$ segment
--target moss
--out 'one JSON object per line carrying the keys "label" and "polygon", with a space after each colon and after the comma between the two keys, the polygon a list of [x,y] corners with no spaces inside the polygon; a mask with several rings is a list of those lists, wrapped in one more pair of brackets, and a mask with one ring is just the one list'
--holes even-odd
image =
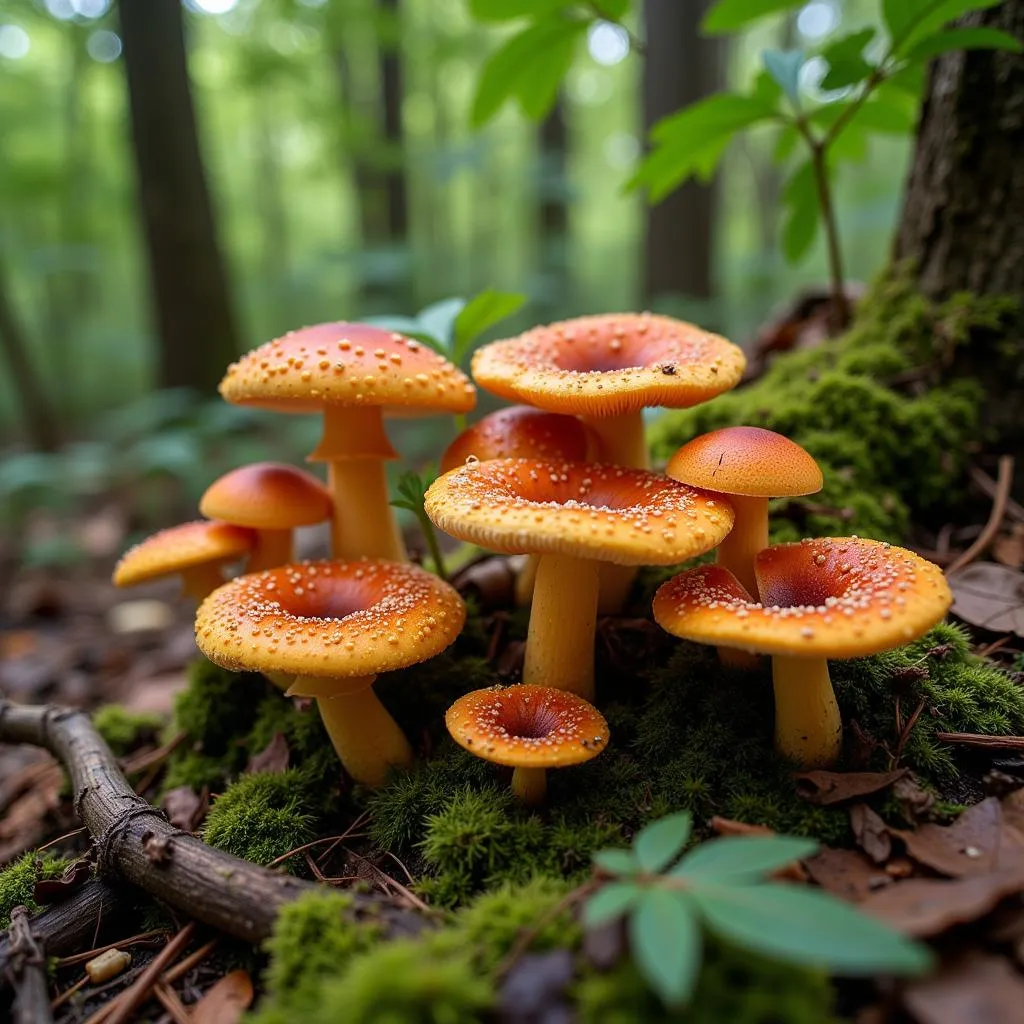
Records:
{"label": "moss", "polygon": [[96,709],[92,714],[92,721],[94,726],[116,757],[124,757],[144,743],[155,739],[164,724],[163,717],[157,714],[133,712],[119,705],[111,704]]}
{"label": "moss", "polygon": [[27,853],[0,871],[0,931],[9,927],[11,910],[20,905],[25,905],[32,914],[41,909],[34,899],[34,889],[37,881],[59,878],[72,861],[54,855]]}

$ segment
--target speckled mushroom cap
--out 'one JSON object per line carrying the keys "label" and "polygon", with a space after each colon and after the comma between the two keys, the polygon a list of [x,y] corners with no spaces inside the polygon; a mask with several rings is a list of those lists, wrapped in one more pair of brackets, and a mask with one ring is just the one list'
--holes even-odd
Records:
{"label": "speckled mushroom cap", "polygon": [[310,474],[288,464],[261,462],[240,467],[222,476],[207,489],[200,502],[200,511],[205,516],[257,529],[276,530],[316,524],[330,518],[332,505],[330,494],[321,482]]}
{"label": "speckled mushroom cap", "polygon": [[881,542],[850,537],[812,539],[768,548],[756,555],[755,567],[762,603],[755,602],[730,572],[717,565],[702,566],[678,575],[658,588],[653,605],[654,619],[669,633],[703,643],[719,644],[765,654],[849,659],[887,650],[915,639],[943,618],[953,599],[941,569],[912,552]]}
{"label": "speckled mushroom cap", "polygon": [[819,491],[823,484],[822,474],[816,462],[804,448],[780,434],[763,428],[735,425],[696,437],[677,450],[666,467],[666,475],[683,482],[723,493],[755,497],[778,497],[810,494]]}
{"label": "speckled mushroom cap", "polygon": [[415,664],[435,656],[450,645],[462,628],[466,609],[456,590],[435,576],[412,564],[370,560],[304,562],[240,577],[212,592],[197,610],[196,643],[212,662],[231,670],[270,671],[305,677],[336,678],[370,676]]}
{"label": "speckled mushroom cap", "polygon": [[455,537],[501,553],[555,553],[627,565],[673,564],[714,548],[731,529],[735,518],[727,499],[687,486],[652,472],[600,464],[520,459],[504,459],[473,463],[448,472],[433,483],[425,495],[425,510],[436,526]]}
{"label": "speckled mushroom cap", "polygon": [[662,316],[643,313],[589,316],[537,327],[515,338],[494,342],[479,349],[472,360],[472,375],[479,385],[506,399],[525,402],[550,411],[596,417],[615,416],[653,406],[680,408],[699,404],[736,386],[747,363],[741,349],[722,337],[685,322]]}
{"label": "speckled mushroom cap", "polygon": [[131,586],[198,566],[241,558],[253,549],[256,539],[252,530],[241,526],[209,521],[194,521],[160,531],[128,550],[117,563],[111,580],[117,587]]}
{"label": "speckled mushroom cap", "polygon": [[307,413],[322,409],[325,405],[383,407],[386,411],[467,412],[475,406],[475,389],[469,380],[456,366],[418,341],[370,325],[338,322],[304,327],[258,347],[230,366],[218,389],[228,402],[264,407],[284,412]]}
{"label": "speckled mushroom cap", "polygon": [[571,692],[542,686],[522,684],[505,687],[498,686],[471,692],[458,699],[446,713],[446,726],[456,742],[480,758],[502,765],[521,768],[552,768],[570,766],[588,761],[602,751],[608,743],[609,731],[606,719],[589,703]]}
{"label": "speckled mushroom cap", "polygon": [[589,429],[575,417],[557,414],[526,406],[512,406],[487,415],[459,435],[446,450],[439,465],[442,473],[462,465],[472,458],[479,460],[513,457],[585,461],[591,441]]}

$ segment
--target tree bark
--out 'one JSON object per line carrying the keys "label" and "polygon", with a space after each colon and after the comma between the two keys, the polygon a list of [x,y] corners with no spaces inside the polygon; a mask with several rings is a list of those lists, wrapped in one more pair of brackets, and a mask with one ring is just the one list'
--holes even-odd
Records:
{"label": "tree bark", "polygon": [[[709,0],[644,0],[646,51],[643,68],[643,117],[646,132],[662,118],[716,91],[722,85],[723,69],[721,42],[699,36],[699,23],[710,4]],[[646,222],[644,296],[648,302],[665,295],[680,295],[697,298],[709,298],[712,291],[713,230],[717,188],[690,181],[656,206],[648,207]]]}
{"label": "tree bark", "polygon": [[569,219],[566,191],[567,181],[566,166],[568,143],[564,98],[560,93],[554,106],[540,125],[538,139],[540,169],[537,223],[540,270],[545,280],[541,298],[549,300],[549,305],[564,304],[568,289],[568,264],[567,255]]}
{"label": "tree bark", "polygon": [[227,365],[238,353],[238,337],[225,264],[220,249],[198,139],[188,76],[181,0],[118,0],[123,45],[138,193],[148,254],[151,290],[160,345],[158,381],[163,387],[188,386],[209,392],[214,391]]}

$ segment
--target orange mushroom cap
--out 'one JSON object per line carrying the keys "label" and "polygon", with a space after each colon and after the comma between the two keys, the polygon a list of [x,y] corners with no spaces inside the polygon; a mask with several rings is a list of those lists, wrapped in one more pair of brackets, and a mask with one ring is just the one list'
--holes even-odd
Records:
{"label": "orange mushroom cap", "polygon": [[471,692],[458,699],[446,713],[446,726],[456,742],[480,758],[499,764],[519,768],[552,768],[569,766],[589,761],[604,749],[610,736],[606,719],[589,703],[571,692],[548,687],[522,684],[505,687],[498,686]]}
{"label": "orange mushroom cap", "polygon": [[475,388],[463,372],[427,346],[402,335],[365,324],[333,322],[303,328],[260,346],[230,365],[219,387],[220,393],[228,402],[265,407],[285,412],[310,413],[329,405],[370,407],[379,405],[389,411],[466,412],[475,406]]}
{"label": "orange mushroom cap", "polygon": [[257,529],[278,530],[316,524],[330,518],[332,506],[330,494],[321,482],[310,474],[288,464],[261,462],[240,467],[222,476],[207,489],[200,502],[200,511],[205,516]]}
{"label": "orange mushroom cap", "polygon": [[273,671],[304,677],[334,678],[376,675],[427,660],[447,648],[459,633],[465,620],[465,606],[455,590],[432,574],[412,564],[370,560],[304,562],[239,577],[213,591],[197,611],[196,643],[212,662],[232,670]]}
{"label": "orange mushroom cap", "polygon": [[953,599],[941,569],[914,553],[882,542],[851,537],[811,539],[767,548],[758,554],[754,564],[762,602],[755,601],[730,572],[717,565],[701,566],[678,575],[658,588],[653,604],[654,619],[669,633],[703,643],[721,644],[763,654],[834,658],[853,658],[884,651],[916,639],[943,618]]}
{"label": "orange mushroom cap", "polygon": [[112,578],[113,583],[118,587],[130,586],[206,564],[230,561],[248,554],[255,545],[256,537],[252,530],[241,526],[212,521],[195,521],[160,531],[128,550],[117,563]]}
{"label": "orange mushroom cap", "polygon": [[502,553],[556,553],[626,565],[671,564],[710,550],[730,531],[735,518],[728,500],[687,486],[652,472],[599,464],[521,459],[502,459],[475,463],[453,470],[436,480],[426,492],[424,508],[435,525],[453,536]]}
{"label": "orange mushroom cap", "polygon": [[667,475],[688,484],[723,493],[755,497],[778,497],[810,494],[819,491],[823,485],[822,473],[814,459],[804,448],[780,434],[763,428],[735,425],[696,437],[678,449],[669,462],[666,471]]}
{"label": "orange mushroom cap", "polygon": [[688,323],[663,316],[646,313],[589,316],[533,328],[520,336],[482,346],[473,357],[472,374],[479,385],[506,399],[525,402],[551,411],[595,417],[615,416],[653,406],[679,408],[697,405],[737,385],[747,362],[741,350],[724,338]]}
{"label": "orange mushroom cap", "polygon": [[513,457],[585,461],[591,440],[587,427],[575,417],[557,414],[526,406],[512,406],[487,415],[459,435],[446,450],[440,462],[440,471],[444,473],[466,463],[471,457],[480,460]]}

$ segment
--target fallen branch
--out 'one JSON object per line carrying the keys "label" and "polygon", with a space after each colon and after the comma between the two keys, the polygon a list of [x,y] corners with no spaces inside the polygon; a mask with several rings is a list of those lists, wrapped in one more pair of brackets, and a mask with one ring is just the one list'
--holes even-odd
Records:
{"label": "fallen branch", "polygon": [[945,732],[936,732],[934,735],[935,739],[945,742],[982,748],[988,748],[1024,750],[1024,737],[1014,736],[999,736],[980,734]]}
{"label": "fallen branch", "polygon": [[1012,456],[1004,455],[999,458],[997,478],[992,508],[988,519],[982,531],[973,543],[949,565],[944,569],[947,575],[965,567],[986,550],[998,533],[1006,512],[1014,475],[1014,460]]}
{"label": "fallen branch", "polygon": [[13,1024],[52,1024],[53,1020],[48,992],[45,955],[37,937],[33,932],[28,909],[19,905],[11,911],[10,938],[10,952],[5,971],[14,989]]}

